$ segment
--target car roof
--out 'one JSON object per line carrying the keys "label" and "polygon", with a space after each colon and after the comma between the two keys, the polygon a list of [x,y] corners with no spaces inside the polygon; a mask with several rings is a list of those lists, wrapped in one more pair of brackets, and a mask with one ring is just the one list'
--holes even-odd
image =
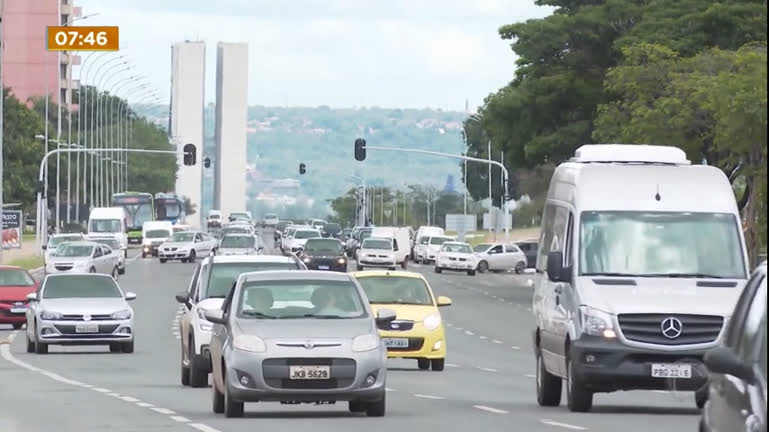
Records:
{"label": "car roof", "polygon": [[402,271],[376,270],[367,270],[363,271],[360,271],[348,273],[357,278],[377,276],[400,277],[419,279],[426,280],[422,274],[416,272]]}
{"label": "car roof", "polygon": [[102,246],[101,244],[93,241],[83,240],[85,241],[78,241],[66,242],[64,243],[70,245],[83,246]]}
{"label": "car roof", "polygon": [[469,243],[456,241],[446,241],[448,242],[444,242],[443,245],[465,245],[470,246]]}
{"label": "car roof", "polygon": [[275,255],[219,255],[217,256],[208,257],[203,260],[204,263],[283,263],[296,263],[295,259],[291,257]]}
{"label": "car roof", "polygon": [[238,232],[236,233],[225,233],[224,237],[222,238],[233,237],[248,237],[250,238],[257,237],[257,235],[252,233],[242,233]]}
{"label": "car roof", "polygon": [[279,270],[275,271],[261,271],[242,273],[241,276],[246,282],[278,280],[312,280],[335,281],[350,281],[351,277],[346,273],[310,270]]}
{"label": "car roof", "polygon": [[114,280],[111,275],[107,274],[95,273],[50,273],[45,275],[43,281],[46,281],[51,278],[79,277],[102,278]]}

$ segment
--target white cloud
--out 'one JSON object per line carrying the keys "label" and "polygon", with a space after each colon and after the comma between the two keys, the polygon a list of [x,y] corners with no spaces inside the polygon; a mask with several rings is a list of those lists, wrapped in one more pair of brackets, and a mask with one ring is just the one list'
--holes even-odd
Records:
{"label": "white cloud", "polygon": [[486,95],[511,81],[515,59],[507,41],[500,40],[497,30],[501,25],[547,15],[548,10],[534,6],[533,0],[475,0],[468,2],[437,0],[392,0],[388,2],[343,0],[295,0],[284,2],[268,0],[191,0],[179,1],[137,0],[119,3],[112,0],[80,0],[84,13],[101,13],[80,23],[84,25],[112,24],[121,26],[121,46],[140,74],[145,75],[163,98],[167,98],[170,86],[170,47],[175,42],[187,39],[207,41],[207,100],[214,100],[216,42],[221,41],[242,41],[250,43],[249,103],[267,105],[296,105],[434,107],[459,110],[464,108],[465,98],[469,98],[472,106],[478,105]]}

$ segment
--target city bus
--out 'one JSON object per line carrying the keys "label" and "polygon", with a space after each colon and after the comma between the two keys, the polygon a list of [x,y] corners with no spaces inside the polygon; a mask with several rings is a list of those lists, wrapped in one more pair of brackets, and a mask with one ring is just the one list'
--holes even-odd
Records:
{"label": "city bus", "polygon": [[127,214],[127,235],[128,243],[142,243],[142,229],[144,222],[155,220],[155,208],[152,194],[139,192],[125,192],[113,194],[111,207],[121,207],[125,209]]}
{"label": "city bus", "polygon": [[155,196],[156,219],[163,221],[170,221],[174,224],[183,224],[185,220],[184,202],[178,195],[171,193],[157,193]]}

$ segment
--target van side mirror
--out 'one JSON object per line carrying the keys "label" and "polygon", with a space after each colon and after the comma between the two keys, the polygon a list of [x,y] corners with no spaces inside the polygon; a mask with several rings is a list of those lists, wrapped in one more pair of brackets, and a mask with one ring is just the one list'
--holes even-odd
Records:
{"label": "van side mirror", "polygon": [[740,358],[736,355],[732,349],[723,346],[714,348],[705,353],[704,358],[704,362],[707,368],[712,372],[734,376],[749,383],[753,383],[755,379],[755,375],[753,369],[748,365],[742,362]]}
{"label": "van side mirror", "polygon": [[566,283],[571,282],[571,267],[563,267],[563,253],[559,251],[552,251],[548,253],[546,270],[550,281],[555,282],[564,282]]}

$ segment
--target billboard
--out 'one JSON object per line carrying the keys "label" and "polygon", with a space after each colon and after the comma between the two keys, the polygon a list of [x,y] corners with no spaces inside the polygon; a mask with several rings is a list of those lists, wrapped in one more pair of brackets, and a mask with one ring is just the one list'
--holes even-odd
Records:
{"label": "billboard", "polygon": [[3,210],[2,217],[2,249],[8,249],[21,248],[23,224],[22,212],[19,210]]}

